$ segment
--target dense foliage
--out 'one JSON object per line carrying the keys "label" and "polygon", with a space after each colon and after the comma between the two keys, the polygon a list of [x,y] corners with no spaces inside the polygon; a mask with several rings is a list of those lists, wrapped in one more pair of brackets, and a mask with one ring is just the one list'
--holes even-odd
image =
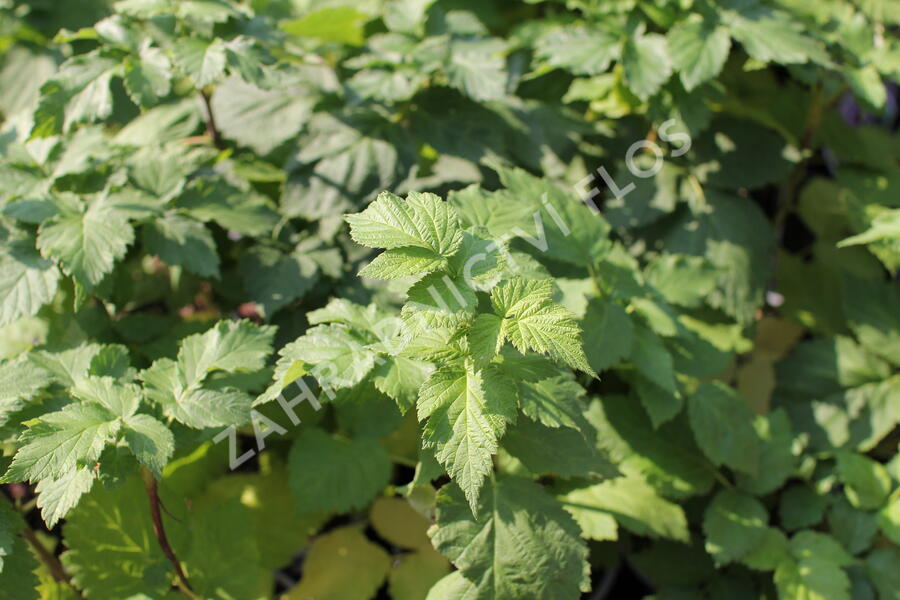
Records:
{"label": "dense foliage", "polygon": [[0,596],[0,600],[168,598],[367,600],[638,598],[668,599],[897,600],[900,596],[900,156],[897,86],[900,77],[899,0],[245,0],[0,0]]}

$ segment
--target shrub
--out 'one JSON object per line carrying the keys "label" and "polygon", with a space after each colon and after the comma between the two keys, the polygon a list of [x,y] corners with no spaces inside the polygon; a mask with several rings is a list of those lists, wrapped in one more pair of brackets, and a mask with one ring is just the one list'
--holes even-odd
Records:
{"label": "shrub", "polygon": [[897,143],[898,7],[895,0],[800,2],[790,0],[440,1],[136,0],[47,3],[0,0],[0,474],[0,598],[447,599],[683,598],[896,599],[900,588],[900,427],[900,147]]}

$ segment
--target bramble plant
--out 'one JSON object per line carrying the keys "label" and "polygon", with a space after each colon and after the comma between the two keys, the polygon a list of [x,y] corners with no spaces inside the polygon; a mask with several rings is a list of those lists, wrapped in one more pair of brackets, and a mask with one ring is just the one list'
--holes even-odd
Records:
{"label": "bramble plant", "polygon": [[897,142],[900,10],[897,0],[528,0],[62,0],[0,0],[0,600],[136,599],[499,600],[765,598],[783,600],[900,600],[900,146]]}

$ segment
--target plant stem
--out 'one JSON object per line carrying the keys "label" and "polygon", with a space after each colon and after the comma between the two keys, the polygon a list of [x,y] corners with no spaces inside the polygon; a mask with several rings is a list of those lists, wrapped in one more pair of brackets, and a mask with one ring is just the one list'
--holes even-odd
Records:
{"label": "plant stem", "polygon": [[141,473],[149,501],[154,532],[164,554],[174,568],[177,578],[177,587],[184,595],[193,600],[200,600],[199,596],[194,593],[188,581],[177,556],[169,543],[165,530],[160,507],[161,503],[158,493],[157,482],[154,476],[143,468]]}
{"label": "plant stem", "polygon": [[[47,568],[53,578],[58,582],[65,583],[72,587],[70,578],[58,558],[54,554],[50,553],[30,528],[27,525],[21,532],[21,536],[29,543],[37,555],[39,559]],[[77,593],[79,591],[73,587]]]}
{"label": "plant stem", "polygon": [[799,150],[805,154],[797,163],[792,170],[785,184],[780,190],[778,202],[778,210],[774,218],[774,229],[779,240],[783,239],[786,221],[793,208],[797,190],[803,181],[810,155],[809,151],[813,140],[823,118],[826,106],[823,100],[823,93],[821,85],[817,85],[813,93],[804,128],[799,141]]}
{"label": "plant stem", "polygon": [[206,114],[206,125],[207,131],[211,138],[216,148],[220,149],[224,149],[224,143],[216,124],[214,114],[211,105],[209,94],[204,90],[199,90],[199,92],[203,102]]}

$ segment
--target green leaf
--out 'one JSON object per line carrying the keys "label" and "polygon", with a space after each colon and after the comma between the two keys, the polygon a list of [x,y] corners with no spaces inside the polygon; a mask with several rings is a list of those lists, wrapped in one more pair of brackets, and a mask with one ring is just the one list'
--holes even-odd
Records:
{"label": "green leaf", "polygon": [[550,280],[529,280],[519,278],[505,281],[492,289],[491,298],[494,309],[503,319],[502,333],[520,352],[535,351],[544,353],[573,367],[594,376],[595,374],[587,362],[581,342],[581,331],[574,314],[550,300],[551,286]]}
{"label": "green leaf", "polygon": [[240,260],[238,269],[244,284],[244,288],[251,299],[259,305],[263,316],[270,318],[280,309],[302,297],[314,287],[319,278],[319,267],[311,258],[297,249],[288,255],[273,248],[257,246],[244,253]]}
{"label": "green leaf", "polygon": [[[311,546],[304,562],[305,568],[299,585],[290,590],[284,598],[291,600],[303,600],[309,598],[320,600],[367,600],[375,596],[385,579],[391,566],[391,558],[381,547],[368,540],[361,525],[352,525],[336,529],[318,538]],[[354,577],[347,577],[347,572],[352,572]]]}
{"label": "green leaf", "polygon": [[477,301],[474,289],[460,276],[449,276],[441,271],[427,275],[413,285],[407,292],[408,301],[404,308],[404,312],[436,311],[453,314],[474,312]]}
{"label": "green leaf", "polygon": [[730,36],[728,30],[697,15],[692,15],[671,29],[668,34],[668,45],[674,67],[679,71],[680,78],[686,90],[691,91],[702,83],[716,77],[723,67],[731,46]]}
{"label": "green leaf", "polygon": [[124,215],[103,201],[93,202],[84,213],[64,213],[44,222],[39,229],[37,244],[43,255],[59,262],[63,270],[88,289],[97,286],[112,269],[117,260],[121,259],[134,238],[133,229]]}
{"label": "green leaf", "polygon": [[430,365],[421,361],[399,356],[385,358],[385,362],[375,367],[373,373],[373,382],[377,389],[395,400],[403,413],[416,403],[419,389],[429,376],[431,369]]}
{"label": "green leaf", "polygon": [[781,525],[785,530],[794,530],[817,525],[823,519],[829,498],[818,493],[806,485],[797,483],[784,490],[780,498],[779,513]]}
{"label": "green leaf", "polygon": [[9,556],[4,561],[3,569],[0,573],[0,590],[3,590],[4,600],[33,600],[35,596],[35,589],[39,583],[35,572],[40,564],[31,553],[28,545],[23,539],[14,538]]}
{"label": "green leaf", "polygon": [[[828,515],[828,524],[830,533],[852,554],[857,554],[869,548],[874,540],[880,525],[883,532],[895,542],[900,538],[895,528],[892,532],[885,517],[891,509],[891,504],[886,505],[877,518],[873,514],[855,509],[844,499],[840,499],[831,506]],[[899,514],[894,518],[900,518]]]}
{"label": "green leaf", "polygon": [[80,466],[92,467],[99,457],[106,444],[114,440],[120,429],[120,422],[112,412],[97,404],[72,404],[59,411],[46,414],[30,423],[19,439],[20,447],[3,479],[7,482],[26,481],[36,482],[47,478],[58,479]]}
{"label": "green leaf", "polygon": [[274,230],[279,218],[277,213],[273,210],[270,200],[262,195],[234,186],[220,178],[202,178],[198,177],[191,182],[185,191],[176,201],[177,206],[186,210],[188,214],[203,221],[213,220],[223,227],[245,235],[256,236],[268,235]]}
{"label": "green leaf", "polygon": [[[585,432],[565,427],[557,428],[550,427],[529,418],[519,418],[516,424],[507,431],[502,440],[502,447],[519,460],[532,473],[538,475],[552,474],[561,477],[576,477],[592,474],[611,476],[618,474],[616,470],[593,444],[593,432],[589,430]],[[540,443],[534,442],[541,439]]]}
{"label": "green leaf", "polygon": [[685,542],[689,540],[687,520],[681,507],[660,497],[652,487],[642,480],[634,477],[618,477],[592,486],[574,490],[564,495],[562,499],[565,506],[575,517],[577,521],[590,523],[593,512],[599,512],[613,516],[619,524],[638,535],[656,538],[660,537]]}
{"label": "green leaf", "polygon": [[175,44],[173,59],[176,66],[189,76],[197,88],[202,88],[217,81],[225,75],[226,57],[226,46],[219,37],[209,41],[194,37],[178,39]]}
{"label": "green leaf", "polygon": [[139,462],[147,467],[157,478],[161,478],[162,470],[171,458],[175,448],[174,436],[170,430],[158,420],[148,415],[138,414],[129,417],[124,420],[124,438],[126,443]]}
{"label": "green leaf", "polygon": [[446,559],[429,548],[402,556],[390,572],[388,590],[391,598],[398,600],[420,600],[426,597],[435,584],[450,571],[450,566]]}
{"label": "green leaf", "polygon": [[761,441],[759,467],[757,477],[751,477],[743,473],[736,473],[736,480],[740,488],[755,495],[765,495],[779,488],[794,472],[797,460],[793,451],[794,435],[787,414],[783,409],[778,409],[764,416],[757,416],[754,422],[754,426]]}
{"label": "green leaf", "polygon": [[617,364],[631,354],[634,342],[634,328],[632,320],[620,305],[612,301],[604,302],[592,297],[588,303],[582,323],[584,340],[590,340],[585,345],[585,352],[588,362],[595,372],[599,373]]}
{"label": "green leaf", "polygon": [[493,468],[492,456],[498,450],[498,441],[505,429],[506,423],[515,418],[515,399],[495,389],[486,389],[481,372],[476,372],[470,364],[463,367],[448,366],[437,369],[419,389],[418,419],[425,422],[422,435],[423,443],[435,449],[435,458],[446,467],[448,474],[462,489],[474,509],[478,504],[479,491],[487,475]]}
{"label": "green leaf", "polygon": [[367,247],[391,249],[412,246],[429,250],[438,257],[448,257],[453,255],[461,245],[463,237],[459,227],[456,209],[433,194],[411,192],[405,201],[395,195],[385,192],[362,212],[344,217],[350,226],[351,237],[358,243]]}
{"label": "green leaf", "polygon": [[729,490],[722,490],[714,498],[707,508],[703,523],[703,529],[706,536],[706,549],[713,557],[717,565],[722,565],[741,559],[762,544],[767,534],[768,513],[758,501],[749,496]]}
{"label": "green leaf", "polygon": [[110,87],[111,78],[119,73],[120,66],[118,61],[112,58],[101,56],[96,51],[71,58],[61,65],[59,71],[41,86],[41,97],[34,115],[34,123],[31,133],[32,137],[48,137],[70,130],[74,124],[99,120],[109,117],[113,109],[113,97]]}
{"label": "green leaf", "polygon": [[124,70],[124,85],[129,96],[138,106],[145,107],[153,106],[161,99],[168,95],[171,89],[171,64],[168,58],[161,49],[149,46],[141,49],[138,57],[130,56],[126,58]]}
{"label": "green leaf", "polygon": [[348,6],[340,6],[332,8],[322,8],[309,13],[301,18],[285,22],[280,25],[281,29],[290,35],[305,38],[310,38],[327,42],[334,42],[358,47],[364,43],[363,25],[370,19],[367,15]]}
{"label": "green leaf", "polygon": [[761,543],[754,549],[747,553],[741,558],[741,562],[752,569],[762,571],[774,571],[788,556],[788,540],[784,533],[779,529],[774,527],[768,527]]}
{"label": "green leaf", "polygon": [[369,438],[345,439],[315,428],[311,428],[302,432],[296,439],[291,449],[288,460],[288,484],[294,497],[295,512],[300,515],[324,511],[344,512],[366,507],[388,483],[390,476],[390,461],[384,448],[375,440]]}
{"label": "green leaf", "polygon": [[230,77],[217,86],[211,97],[211,106],[217,125],[223,136],[251,149],[260,155],[265,155],[296,135],[311,115],[314,97],[311,89],[299,82],[295,83],[289,79],[272,89],[262,89],[237,77]]}
{"label": "green leaf", "polygon": [[751,475],[758,473],[760,452],[759,439],[753,425],[753,414],[748,404],[729,387],[716,383],[703,383],[688,399],[688,412],[692,429],[698,444],[709,459],[716,465],[725,465]]}
{"label": "green leaf", "polygon": [[666,38],[658,34],[646,34],[642,32],[637,32],[628,39],[623,46],[621,63],[624,70],[625,81],[633,93],[642,100],[646,100],[658,92],[662,85],[668,80],[672,73],[672,63],[667,45]]}
{"label": "green leaf", "polygon": [[546,61],[548,65],[566,69],[577,75],[598,75],[607,71],[612,61],[618,58],[620,51],[619,39],[616,35],[600,26],[595,25],[590,27],[573,27],[556,29],[540,37],[536,43],[536,51],[539,58]]}
{"label": "green leaf", "polygon": [[713,476],[704,457],[694,445],[690,430],[680,419],[654,429],[645,410],[633,398],[609,396],[593,402],[585,416],[597,430],[597,441],[599,446],[616,464],[625,475],[644,479],[661,494],[669,498],[678,499],[705,493],[713,486]]}
{"label": "green leaf", "polygon": [[16,535],[24,525],[21,518],[5,498],[0,501],[0,574],[2,574],[4,567],[4,561],[13,551],[14,543],[16,540]]}
{"label": "green leaf", "polygon": [[450,55],[446,70],[450,85],[458,89],[474,100],[483,101],[499,99],[505,95],[507,77],[505,60],[503,54],[506,50],[506,44],[500,39],[458,39],[450,43]]}
{"label": "green leaf", "polygon": [[584,388],[570,376],[557,376],[536,381],[518,381],[519,405],[523,413],[532,419],[552,428],[565,427],[580,430],[584,422],[582,415],[585,392]]}
{"label": "green leaf", "polygon": [[828,54],[819,43],[801,31],[801,26],[784,13],[772,10],[758,3],[736,0],[731,3],[748,7],[738,13],[726,12],[725,17],[731,35],[740,42],[751,57],[764,62],[775,62],[783,64],[804,63],[810,60],[824,64],[829,62]]}
{"label": "green leaf", "polygon": [[866,571],[882,598],[896,600],[897,592],[900,587],[900,574],[896,567],[900,558],[900,551],[895,547],[887,546],[873,551],[867,558],[865,564]]}
{"label": "green leaf", "polygon": [[842,282],[843,307],[850,327],[865,348],[896,365],[900,363],[900,321],[900,315],[891,308],[900,304],[900,293],[892,283],[872,278],[862,278],[850,275],[845,275]]}
{"label": "green leaf", "polygon": [[204,333],[189,336],[182,341],[177,362],[166,358],[158,360],[140,375],[145,384],[148,397],[160,405],[166,414],[193,428],[201,428],[244,424],[249,420],[252,397],[241,390],[228,386],[208,387],[207,376],[216,371],[231,373],[251,373],[262,368],[270,351],[275,328],[270,326],[259,326],[245,320],[232,322],[222,321]]}
{"label": "green leaf", "polygon": [[431,250],[419,247],[408,246],[389,249],[377,256],[358,273],[362,277],[369,277],[383,279],[392,279],[424,274],[446,269],[448,263],[444,257],[435,255]]}
{"label": "green leaf", "polygon": [[[634,329],[634,344],[630,358],[639,373],[665,391],[672,393],[677,391],[673,361],[672,357],[658,336],[650,329],[642,325],[636,325]],[[663,422],[668,415],[657,415],[654,421]]]}
{"label": "green leaf", "polygon": [[145,225],[142,232],[142,242],[147,252],[155,255],[169,265],[182,265],[190,271],[202,277],[219,277],[219,258],[214,240],[208,229],[200,221],[175,213],[169,213],[162,217],[152,220]]}
{"label": "green leaf", "polygon": [[67,549],[62,555],[62,561],[77,587],[89,596],[127,598],[137,594],[162,594],[171,587],[168,573],[171,568],[161,550],[154,534],[146,494],[139,478],[132,478],[111,490],[98,484],[68,516],[63,531]]}
{"label": "green leaf", "polygon": [[482,313],[476,317],[468,333],[469,348],[477,365],[485,364],[498,354],[503,345],[502,330],[503,322],[502,318],[490,313]]}
{"label": "green leaf", "polygon": [[0,295],[3,299],[0,303],[0,326],[21,318],[35,315],[42,306],[53,299],[57,290],[59,278],[59,271],[50,260],[41,258],[35,250],[31,242],[6,244],[0,254]]}
{"label": "green leaf", "polygon": [[864,510],[871,510],[881,508],[884,504],[893,487],[891,478],[884,466],[865,456],[847,451],[841,451],[836,454],[838,473],[844,484],[844,491],[847,498],[854,507]]}
{"label": "green leaf", "polygon": [[[478,504],[478,516],[474,518],[461,488],[451,484],[441,489],[437,501],[437,527],[429,531],[435,548],[450,559],[474,588],[471,597],[522,599],[551,597],[576,599],[588,586],[587,546],[579,537],[578,527],[555,498],[531,481],[511,476],[498,476],[496,481],[485,487]],[[521,573],[529,573],[529,577],[521,577]]]}
{"label": "green leaf", "polygon": [[217,503],[191,516],[189,551],[179,550],[190,568],[190,582],[204,598],[260,598],[265,596],[272,584],[270,575],[259,566],[259,550],[253,542],[254,523],[250,511],[233,499]]}
{"label": "green leaf", "polygon": [[373,368],[376,356],[372,351],[365,347],[364,342],[347,328],[337,325],[320,325],[308,330],[305,335],[284,347],[280,353],[283,361],[290,362],[299,361],[318,367],[311,371],[323,387],[337,389],[350,387],[360,382]]}
{"label": "green leaf", "polygon": [[192,335],[182,340],[177,361],[180,374],[188,385],[201,381],[212,371],[236,372],[241,371],[253,371],[263,368],[270,353],[275,330],[272,326],[260,326],[246,320],[238,321],[221,321],[205,333]]}
{"label": "green leaf", "polygon": [[58,478],[47,478],[40,481],[34,490],[38,493],[37,505],[41,510],[41,515],[47,527],[51,529],[77,505],[84,494],[88,493],[94,484],[95,476],[91,469],[84,467],[79,467]]}

